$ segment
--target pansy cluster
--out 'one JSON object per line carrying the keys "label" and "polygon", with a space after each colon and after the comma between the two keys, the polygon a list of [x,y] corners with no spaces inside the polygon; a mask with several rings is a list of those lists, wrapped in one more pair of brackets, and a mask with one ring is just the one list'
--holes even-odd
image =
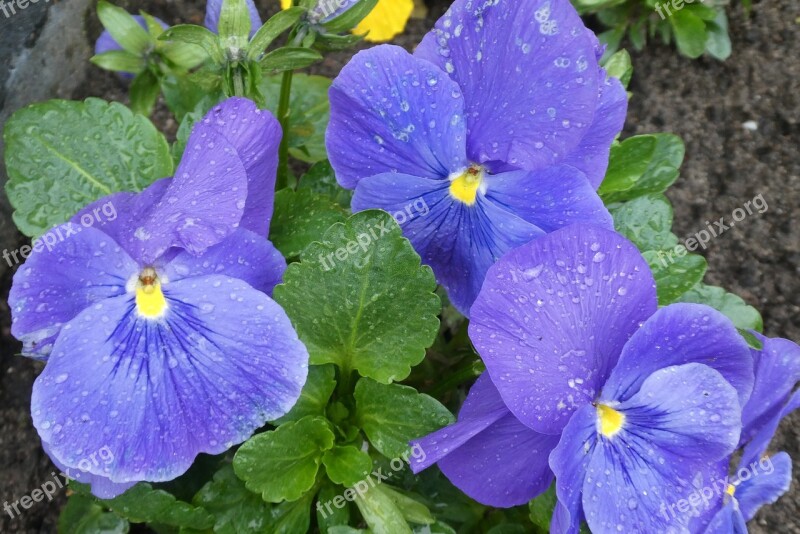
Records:
{"label": "pansy cluster", "polygon": [[[800,347],[791,341],[763,336],[732,321],[724,306],[665,300],[639,240],[614,230],[619,207],[599,193],[628,108],[625,85],[600,64],[604,49],[567,0],[457,0],[412,53],[391,44],[360,51],[331,83],[328,102],[299,110],[292,94],[293,71],[321,59],[320,51],[345,48],[362,40],[385,41],[401,31],[413,8],[412,0],[281,1],[284,10],[263,23],[252,0],[221,0],[208,3],[203,27],[169,25],[145,14],[134,18],[104,2],[99,8],[120,24],[99,37],[95,52],[137,84],[162,62],[203,48],[206,66],[151,72],[155,89],[193,87],[177,113],[183,120],[171,155],[140,117],[114,115],[107,134],[146,139],[114,160],[96,162],[53,140],[51,150],[76,158],[64,181],[90,180],[63,198],[94,198],[65,224],[72,227],[104,206],[113,206],[117,217],[79,230],[30,258],[16,273],[11,291],[12,334],[23,343],[23,354],[46,363],[32,390],[31,416],[49,457],[101,499],[112,499],[184,476],[203,454],[215,468],[189,504],[148,494],[158,511],[124,500],[108,507],[116,513],[194,532],[300,532],[311,527],[312,501],[319,531],[389,533],[452,532],[438,490],[425,497],[410,492],[434,465],[472,501],[459,514],[481,505],[507,509],[552,498],[547,524],[553,533],[604,532],[744,533],[759,508],[789,490],[793,467],[787,452],[767,452],[780,421],[800,406]],[[456,418],[439,402],[409,386],[430,387],[441,354],[412,373],[439,327],[434,277],[457,312],[447,312],[434,352],[448,353],[450,342],[481,358],[480,373],[472,361],[465,380],[442,379],[450,394],[478,374]],[[314,116],[297,128],[298,112],[326,114],[331,109],[324,142],[330,164],[319,162],[297,181],[288,160],[291,148],[313,162],[310,149]],[[155,175],[143,187],[99,183],[110,174],[137,174],[141,168]],[[282,73],[275,114],[259,107],[276,73]],[[400,473],[407,462],[418,477],[405,488],[382,472]],[[114,114],[116,108],[89,101],[79,112]],[[18,206],[18,214],[43,227],[41,212]],[[268,46],[286,31],[289,44],[267,53]],[[139,154],[166,162],[136,166]],[[113,462],[86,462],[102,450]],[[194,94],[207,86],[212,104]]]}

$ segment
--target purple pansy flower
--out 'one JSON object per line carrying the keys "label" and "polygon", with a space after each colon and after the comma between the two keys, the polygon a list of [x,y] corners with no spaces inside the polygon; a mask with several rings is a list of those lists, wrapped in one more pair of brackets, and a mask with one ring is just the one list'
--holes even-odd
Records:
{"label": "purple pansy flower", "polygon": [[583,517],[594,532],[619,531],[659,531],[666,523],[656,516],[661,502],[676,502],[691,489],[689,480],[708,474],[737,447],[741,425],[741,408],[753,389],[753,364],[745,342],[728,319],[708,306],[678,303],[658,310],[654,281],[647,264],[633,244],[614,232],[585,225],[574,225],[512,250],[491,268],[471,312],[470,336],[488,370],[472,389],[457,423],[418,441],[427,453],[426,462],[411,465],[417,471],[437,461],[453,482],[478,501],[500,507],[523,504],[547,488],[555,476],[558,502],[551,531],[576,533]]}
{"label": "purple pansy flower", "polygon": [[760,507],[776,502],[790,488],[792,477],[792,460],[784,451],[770,457],[765,455],[770,442],[781,420],[800,407],[800,391],[794,391],[800,379],[800,347],[792,341],[778,338],[770,338],[754,333],[763,345],[762,350],[750,349],[754,362],[755,381],[752,394],[742,412],[743,429],[740,442],[745,448],[734,478],[727,487],[727,493],[720,507],[710,519],[705,534],[747,533],[746,522],[752,519]]}
{"label": "purple pansy flower", "polygon": [[360,53],[344,68],[331,87],[331,118],[326,138],[329,156],[341,186],[355,190],[352,206],[355,211],[378,207],[394,213],[422,198],[431,209],[428,215],[407,220],[402,229],[426,263],[430,264],[454,305],[467,315],[489,267],[510,249],[577,221],[613,228],[611,217],[595,191],[605,175],[610,145],[623,126],[627,105],[626,93],[617,79],[608,78],[597,62],[601,49],[568,0],[457,0],[412,55],[397,46],[383,45]]}
{"label": "purple pansy flower", "polygon": [[[32,396],[32,418],[50,456],[60,468],[82,473],[80,480],[91,482],[97,495],[109,498],[139,481],[167,481],[185,472],[199,453],[218,454],[243,441],[267,421],[280,417],[295,404],[306,378],[308,354],[283,310],[268,296],[282,277],[286,261],[266,238],[270,221],[281,131],[277,119],[248,100],[234,97],[212,109],[192,132],[174,178],[159,180],[140,193],[115,193],[85,208],[76,218],[111,202],[119,215],[112,221],[74,233],[50,251],[31,256],[16,274],[9,299],[13,313],[12,333],[24,342],[24,353],[47,359],[47,365],[35,383]],[[105,449],[115,460],[109,464],[85,461]]]}

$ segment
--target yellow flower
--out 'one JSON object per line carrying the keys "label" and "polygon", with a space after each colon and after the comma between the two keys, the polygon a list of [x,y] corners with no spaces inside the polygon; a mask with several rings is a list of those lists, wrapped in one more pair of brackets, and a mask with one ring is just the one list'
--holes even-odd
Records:
{"label": "yellow flower", "polygon": [[[404,31],[406,24],[414,9],[414,0],[379,0],[372,12],[353,29],[353,33],[360,35],[367,33],[366,40],[372,42],[381,42],[388,41]],[[292,5],[291,0],[281,0],[282,9],[286,9]],[[329,0],[329,4],[334,4],[337,0]]]}

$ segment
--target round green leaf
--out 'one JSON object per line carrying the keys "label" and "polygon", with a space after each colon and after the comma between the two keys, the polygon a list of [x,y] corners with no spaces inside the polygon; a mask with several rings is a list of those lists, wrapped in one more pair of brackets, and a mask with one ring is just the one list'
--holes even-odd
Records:
{"label": "round green leaf", "polygon": [[275,288],[274,298],[285,309],[309,351],[312,364],[336,363],[346,373],[353,370],[384,383],[401,380],[409,375],[411,367],[421,362],[438,331],[440,302],[434,292],[436,285],[431,268],[420,265],[420,259],[391,216],[383,211],[370,210],[356,214],[343,223],[337,223],[328,230],[319,242],[312,243],[301,256],[302,261],[290,265],[284,275],[284,284]]}
{"label": "round green leaf", "polygon": [[359,381],[355,389],[358,422],[373,446],[387,458],[402,458],[409,449],[409,441],[426,435],[454,422],[454,417],[444,406],[435,399],[427,395],[419,393],[412,387],[395,384],[384,385],[364,377]]}
{"label": "round green leaf", "polygon": [[9,177],[6,189],[10,200],[15,209],[14,220],[22,232],[29,236],[38,236],[53,226],[64,222],[86,205],[111,193],[122,191],[140,191],[156,180],[173,174],[173,165],[167,141],[147,118],[135,114],[123,105],[92,98],[82,102],[55,100],[20,109],[9,119],[4,132],[6,144],[5,161]]}
{"label": "round green leaf", "polygon": [[313,487],[324,452],[334,446],[334,435],[325,418],[309,416],[295,422],[285,423],[275,430],[256,435],[241,446],[234,457],[233,465],[236,475],[245,482],[247,488],[262,495],[263,499],[268,502],[295,501]]}
{"label": "round green leaf", "polygon": [[325,452],[322,460],[325,466],[329,479],[335,483],[350,487],[364,479],[370,474],[372,467],[372,461],[369,455],[351,444],[347,446],[337,446]]}
{"label": "round green leaf", "polygon": [[270,228],[270,239],[275,246],[285,257],[292,258],[297,256],[312,242],[317,240],[331,225],[346,220],[346,212],[330,198],[316,193],[309,189],[300,189],[296,192],[290,189],[284,189],[277,192],[275,199],[275,209]]}

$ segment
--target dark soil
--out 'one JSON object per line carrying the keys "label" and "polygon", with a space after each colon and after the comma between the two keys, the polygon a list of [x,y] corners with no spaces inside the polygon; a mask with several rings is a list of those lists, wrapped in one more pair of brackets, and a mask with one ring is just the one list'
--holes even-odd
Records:
{"label": "dark soil", "polygon": [[[797,30],[800,7],[795,0],[754,0],[753,10],[748,16],[738,4],[732,8],[730,23],[734,49],[732,57],[724,63],[704,59],[692,61],[678,56],[673,49],[654,44],[633,57],[635,73],[630,89],[633,94],[625,135],[670,131],[679,134],[686,142],[687,156],[681,177],[669,193],[675,209],[675,233],[683,240],[703,229],[707,222],[730,217],[733,210],[760,194],[770,207],[763,215],[753,214],[716,239],[703,252],[709,263],[707,282],[726,287],[762,311],[766,335],[800,340],[800,235],[794,227],[800,222],[800,157],[797,153],[800,136],[800,41]],[[40,486],[54,469],[42,451],[28,412],[32,382],[42,366],[15,355],[19,349],[9,333],[9,315],[6,301],[10,275],[0,281],[0,464],[3,469],[0,502],[15,501]],[[795,459],[793,489],[777,503],[763,510],[750,525],[752,533],[800,533],[800,412],[784,422],[773,444],[776,450],[787,450]],[[52,502],[37,503],[20,518],[12,521],[0,510],[0,532],[55,532],[58,513],[66,498],[63,492]],[[142,2],[115,2],[132,10],[143,9],[171,23],[202,23],[204,1],[149,0]],[[117,77],[93,68],[89,81],[77,91],[76,100],[91,96],[124,101],[127,87]],[[427,20],[414,20],[397,43],[412,48],[445,8],[443,0],[431,0],[432,8]],[[318,74],[335,75],[347,59],[346,53],[333,56],[314,69]],[[176,125],[166,112],[159,109],[153,119],[167,133],[175,132]],[[263,16],[277,10],[277,1],[259,0]],[[101,30],[96,18],[88,22],[88,38],[93,40]],[[757,122],[758,130],[745,129],[744,122]]]}

